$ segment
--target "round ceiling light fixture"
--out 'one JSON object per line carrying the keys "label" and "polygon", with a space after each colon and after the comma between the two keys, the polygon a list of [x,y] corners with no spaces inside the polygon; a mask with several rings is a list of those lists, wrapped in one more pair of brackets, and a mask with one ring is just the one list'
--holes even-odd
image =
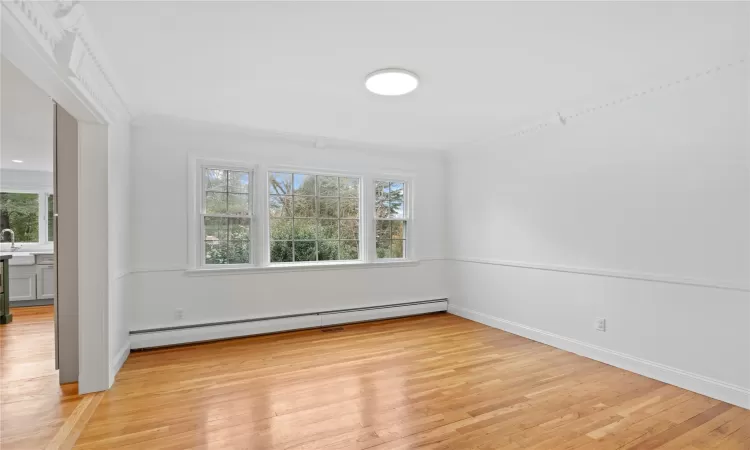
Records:
{"label": "round ceiling light fixture", "polygon": [[366,77],[365,86],[369,91],[379,95],[390,96],[397,96],[406,94],[416,89],[419,83],[417,75],[412,72],[402,69],[392,68],[388,68],[373,72]]}

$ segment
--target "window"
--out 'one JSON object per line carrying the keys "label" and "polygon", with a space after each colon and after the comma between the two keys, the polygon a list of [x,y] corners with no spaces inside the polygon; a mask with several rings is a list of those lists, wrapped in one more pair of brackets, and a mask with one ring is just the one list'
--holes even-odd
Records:
{"label": "window", "polygon": [[269,189],[269,213],[270,263],[352,260],[360,260],[360,178],[328,175],[282,172],[270,172],[268,177]]}
{"label": "window", "polygon": [[[27,243],[39,241],[39,195],[35,193],[16,193],[4,192],[0,194],[0,230],[9,229],[13,230],[16,242],[25,242]],[[10,235],[7,233],[2,236],[3,241],[10,242]]]}
{"label": "window", "polygon": [[[414,250],[409,240],[413,232],[410,198],[412,180],[399,176],[319,171],[305,168],[250,166],[245,162],[195,159],[189,163],[192,196],[191,209],[193,218],[188,226],[190,241],[188,256],[193,270],[207,274],[229,270],[305,270],[313,266],[322,267],[352,263],[379,263],[410,264],[409,258],[414,258]],[[260,197],[256,196],[256,187],[260,189]]]}
{"label": "window", "polygon": [[47,238],[48,242],[54,242],[54,198],[53,194],[47,194]]}
{"label": "window", "polygon": [[405,188],[407,184],[403,181],[385,181],[375,180],[375,217],[376,251],[377,259],[402,259],[406,257],[406,235],[407,225]]}
{"label": "window", "polygon": [[248,170],[239,170],[211,167],[203,167],[203,174],[201,212],[203,244],[203,264],[208,265],[247,264],[251,263],[252,190],[252,172]]}
{"label": "window", "polygon": [[[16,243],[38,243],[42,244],[52,242],[53,236],[47,231],[52,229],[52,211],[45,199],[52,198],[52,194],[47,194],[42,191],[36,191],[26,192],[19,191],[15,192],[0,192],[0,230],[7,229],[13,230]],[[2,237],[2,242],[11,242],[11,236],[6,232]]]}

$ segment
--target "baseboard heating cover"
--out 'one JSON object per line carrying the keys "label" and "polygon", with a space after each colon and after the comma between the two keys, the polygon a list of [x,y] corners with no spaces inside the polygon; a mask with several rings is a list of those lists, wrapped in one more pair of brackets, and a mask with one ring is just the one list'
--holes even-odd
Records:
{"label": "baseboard heating cover", "polygon": [[167,346],[224,339],[272,333],[378,320],[448,311],[448,299],[438,299],[377,306],[326,311],[212,323],[208,323],[131,331],[130,336],[131,349],[138,349]]}

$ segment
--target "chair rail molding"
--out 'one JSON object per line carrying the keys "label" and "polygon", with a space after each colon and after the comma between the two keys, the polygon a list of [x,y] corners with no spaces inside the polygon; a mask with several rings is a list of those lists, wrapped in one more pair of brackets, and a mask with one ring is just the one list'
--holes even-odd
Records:
{"label": "chair rail molding", "polygon": [[43,2],[27,0],[2,1],[2,18],[3,26],[8,26],[56,73],[59,78],[85,105],[99,122],[108,123],[130,120],[131,114],[117,87],[103,51],[98,42],[87,18],[84,6],[76,1],[58,1]]}
{"label": "chair rail molding", "polygon": [[696,287],[719,289],[746,292],[750,292],[750,284],[727,280],[698,279],[672,275],[625,271],[612,269],[578,267],[561,265],[530,262],[453,256],[444,259],[451,261],[465,263],[501,266],[528,269],[561,272],[585,275],[627,279],[641,281],[684,285]]}

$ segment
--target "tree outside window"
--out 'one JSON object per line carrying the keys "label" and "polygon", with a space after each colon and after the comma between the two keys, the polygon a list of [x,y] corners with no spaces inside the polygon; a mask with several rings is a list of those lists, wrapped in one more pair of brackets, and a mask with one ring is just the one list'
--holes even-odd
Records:
{"label": "tree outside window", "polygon": [[405,199],[404,195],[406,182],[402,181],[375,181],[375,207],[376,229],[376,250],[378,259],[405,259],[407,221],[405,213]]}
{"label": "tree outside window", "polygon": [[[2,192],[0,195],[0,230],[7,229],[13,230],[16,242],[39,242],[39,213],[40,209],[39,198],[39,194],[33,193],[16,193]],[[10,237],[9,233],[5,233],[2,237],[3,242],[10,242]]]}
{"label": "tree outside window", "polygon": [[359,217],[360,199],[359,178],[329,175],[271,172],[269,176],[270,256],[270,263],[351,260],[359,260]]}

